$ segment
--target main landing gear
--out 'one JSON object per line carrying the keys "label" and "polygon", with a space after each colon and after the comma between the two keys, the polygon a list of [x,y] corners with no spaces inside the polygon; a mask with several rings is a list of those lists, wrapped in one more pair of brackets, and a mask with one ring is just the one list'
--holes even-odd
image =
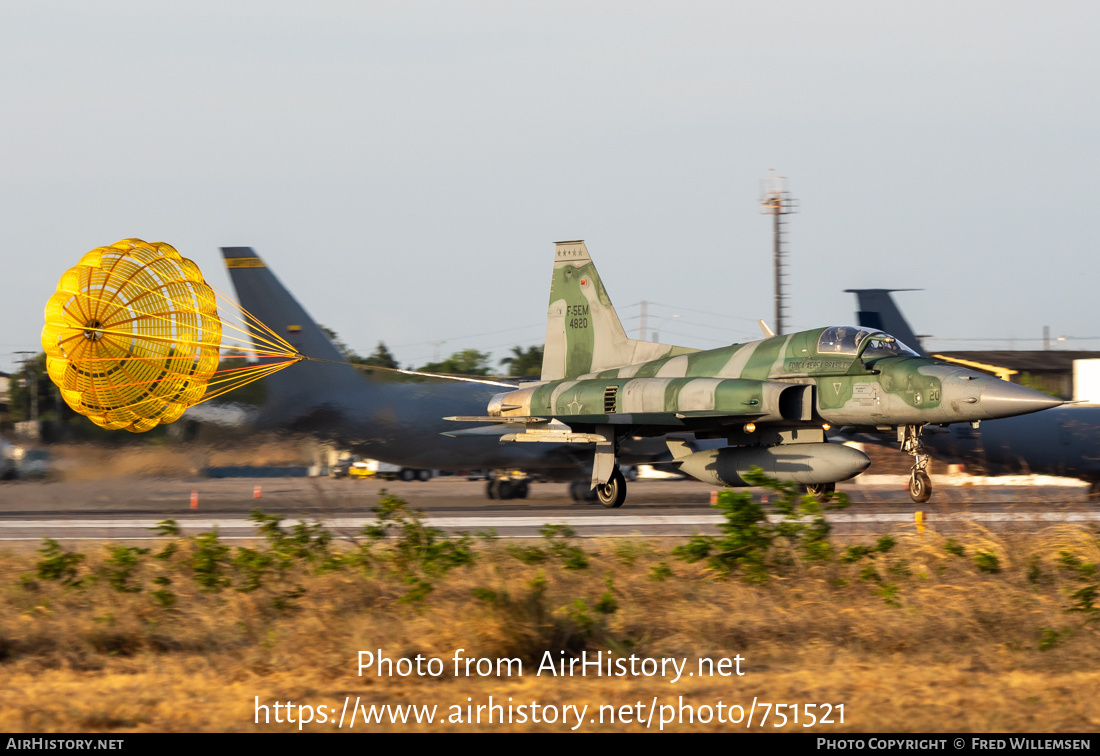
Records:
{"label": "main landing gear", "polygon": [[617,465],[608,482],[596,485],[595,490],[597,498],[604,508],[618,508],[622,506],[625,500],[627,487],[625,477]]}
{"label": "main landing gear", "polygon": [[593,470],[590,486],[595,491],[597,499],[604,508],[619,508],[625,502],[627,482],[618,464],[617,455],[622,436],[616,433],[612,426],[597,426],[594,433],[601,437],[601,441],[597,442],[593,463]]}
{"label": "main landing gear", "polygon": [[487,481],[486,488],[486,496],[490,499],[508,500],[513,499],[526,499],[529,492],[529,482],[528,478],[494,477]]}
{"label": "main landing gear", "polygon": [[618,508],[622,506],[626,497],[626,476],[617,468],[612,474],[611,480],[604,484],[597,484],[595,488],[591,488],[587,480],[574,480],[569,485],[569,492],[573,501],[579,503],[599,503],[606,508]]}
{"label": "main landing gear", "polygon": [[907,425],[899,428],[899,440],[901,444],[901,450],[915,458],[908,486],[909,495],[914,502],[921,503],[928,501],[932,492],[931,481],[926,471],[931,457],[925,452],[921,439],[923,426],[913,425]]}
{"label": "main landing gear", "polygon": [[806,484],[802,486],[804,492],[812,495],[817,502],[825,504],[835,492],[836,485],[834,481],[830,483]]}

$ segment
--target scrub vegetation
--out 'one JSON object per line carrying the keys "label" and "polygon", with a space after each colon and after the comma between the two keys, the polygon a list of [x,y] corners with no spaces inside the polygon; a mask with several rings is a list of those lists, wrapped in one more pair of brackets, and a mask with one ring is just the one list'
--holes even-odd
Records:
{"label": "scrub vegetation", "polygon": [[[765,508],[748,493],[722,492],[716,506],[726,518],[719,535],[680,539],[579,540],[568,527],[547,526],[538,540],[497,540],[493,532],[450,536],[430,527],[400,499],[382,491],[372,525],[346,534],[256,511],[257,542],[223,541],[216,531],[184,537],[170,519],[142,546],[108,545],[78,552],[47,538],[35,554],[0,555],[0,731],[252,730],[296,729],[296,724],[254,723],[255,701],[338,706],[349,696],[371,703],[440,705],[516,701],[615,707],[640,701],[719,703],[845,704],[845,723],[817,726],[832,731],[1096,731],[1095,693],[1100,687],[1100,540],[1088,529],[1065,527],[1024,535],[905,533],[842,547],[833,542],[820,505],[789,486],[760,478],[773,495]],[[596,653],[684,659],[743,657],[741,677],[557,677],[534,674],[546,652],[556,659]],[[442,658],[441,676],[357,676],[360,649],[395,659]],[[456,676],[450,661],[458,648],[465,657],[521,659],[524,676]],[[481,725],[486,730],[566,730],[565,724]],[[476,725],[385,724],[371,729],[477,729]],[[716,721],[668,726],[676,731],[745,729]],[[584,730],[638,730],[645,725],[595,723]],[[843,496],[825,507],[845,507]]]}

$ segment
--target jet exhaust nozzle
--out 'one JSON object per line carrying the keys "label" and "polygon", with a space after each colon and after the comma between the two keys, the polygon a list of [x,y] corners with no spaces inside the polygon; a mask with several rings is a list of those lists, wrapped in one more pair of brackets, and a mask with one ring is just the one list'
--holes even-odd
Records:
{"label": "jet exhaust nozzle", "polygon": [[764,447],[729,447],[696,452],[680,459],[682,472],[712,485],[735,487],[749,486],[744,477],[753,467],[758,467],[768,476],[786,483],[811,484],[830,483],[849,479],[867,469],[871,460],[859,450],[839,444],[827,443],[806,443]]}

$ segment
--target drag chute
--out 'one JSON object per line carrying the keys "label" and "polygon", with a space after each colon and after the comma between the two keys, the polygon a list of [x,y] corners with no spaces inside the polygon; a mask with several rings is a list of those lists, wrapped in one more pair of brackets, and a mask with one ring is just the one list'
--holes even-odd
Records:
{"label": "drag chute", "polygon": [[[127,239],[91,251],[63,275],[46,308],[42,342],[47,358],[47,370],[69,407],[105,428],[141,432],[178,419],[188,407],[218,396],[303,359],[292,346],[205,282],[199,268],[166,243]],[[219,310],[219,303],[239,312],[244,328],[236,325]],[[239,340],[230,354],[222,354],[225,338]],[[244,364],[226,368],[221,365],[235,358]],[[243,336],[227,335],[227,331],[239,331]]]}

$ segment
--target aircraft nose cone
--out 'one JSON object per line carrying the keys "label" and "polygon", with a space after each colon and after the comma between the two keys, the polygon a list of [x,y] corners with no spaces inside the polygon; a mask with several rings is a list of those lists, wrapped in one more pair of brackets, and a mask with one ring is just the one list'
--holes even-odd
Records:
{"label": "aircraft nose cone", "polygon": [[982,391],[980,405],[991,418],[1007,417],[1026,414],[1063,405],[1063,401],[1033,389],[1006,381],[993,381]]}

